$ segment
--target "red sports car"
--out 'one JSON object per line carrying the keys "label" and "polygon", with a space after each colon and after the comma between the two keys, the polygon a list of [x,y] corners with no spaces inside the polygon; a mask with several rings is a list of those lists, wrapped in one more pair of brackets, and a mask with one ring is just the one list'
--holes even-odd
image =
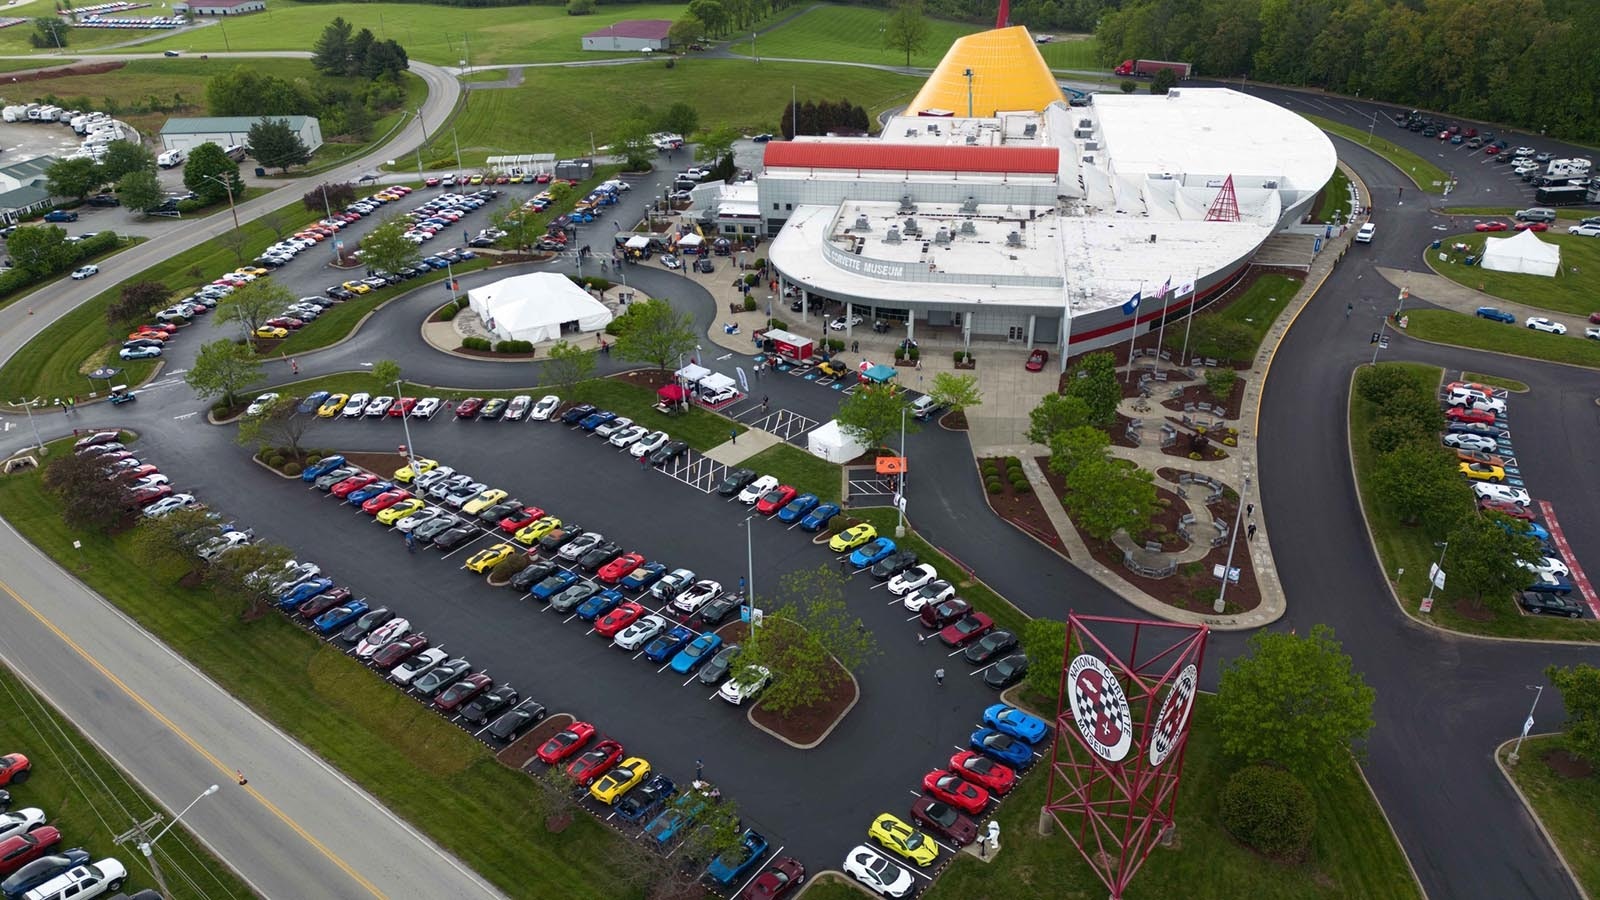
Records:
{"label": "red sports car", "polygon": [[1508,516],[1525,521],[1532,521],[1536,516],[1534,512],[1527,508],[1512,502],[1492,500],[1487,498],[1478,500],[1478,508],[1483,511],[1501,513]]}
{"label": "red sports car", "polygon": [[962,647],[990,632],[994,627],[992,619],[984,613],[978,612],[966,616],[941,630],[938,637],[945,645],[953,648]]}
{"label": "red sports car", "polygon": [[595,631],[601,636],[611,638],[643,616],[646,611],[642,605],[631,601],[627,601],[613,609],[598,620],[595,625]]}
{"label": "red sports car", "polygon": [[333,496],[346,497],[351,493],[364,487],[378,480],[376,475],[371,473],[358,473],[339,482],[332,487],[330,492]]}
{"label": "red sports car", "polygon": [[1489,411],[1462,407],[1452,407],[1443,413],[1448,421],[1469,423],[1492,424],[1496,421],[1495,414]]}
{"label": "red sports car", "polygon": [[297,611],[303,616],[309,619],[317,617],[350,599],[351,591],[344,587],[338,587],[313,596],[300,603]]}
{"label": "red sports car", "polygon": [[519,511],[500,520],[498,526],[503,532],[513,533],[542,518],[546,515],[545,511],[537,507],[531,506],[525,506]]}
{"label": "red sports car", "polygon": [[547,172],[540,172],[535,178],[535,182],[539,184],[546,184],[550,183],[552,179],[552,175]]}
{"label": "red sports car", "polygon": [[1487,155],[1495,155],[1499,153],[1501,149],[1495,144],[1489,143],[1484,146],[1484,153]]}
{"label": "red sports car", "polygon": [[430,641],[425,633],[415,633],[404,637],[384,646],[373,655],[371,661],[374,666],[380,669],[390,669],[412,655],[428,648]]}
{"label": "red sports car", "polygon": [[292,330],[301,328],[305,323],[300,319],[288,316],[280,316],[266,320],[263,324],[273,327],[280,327]]}
{"label": "red sports car", "polygon": [[1033,350],[1030,354],[1025,364],[1025,370],[1032,372],[1041,372],[1049,357],[1048,351],[1042,348]]}
{"label": "red sports car", "polygon": [[624,752],[623,746],[615,740],[608,739],[600,742],[592,749],[584,753],[572,762],[567,769],[567,774],[580,785],[588,785],[622,760]]}
{"label": "red sports car", "polygon": [[417,403],[417,399],[410,397],[402,397],[397,399],[387,412],[387,417],[403,418],[409,415],[411,411]]}
{"label": "red sports car", "polygon": [[785,856],[777,859],[768,864],[758,877],[750,883],[737,896],[734,900],[774,900],[786,896],[804,882],[806,873],[802,864],[796,858]]}
{"label": "red sports car", "polygon": [[447,712],[455,711],[464,704],[472,700],[493,686],[493,680],[483,673],[474,673],[452,684],[437,696],[431,704],[437,709]]}
{"label": "red sports car", "polygon": [[114,475],[112,479],[123,482],[131,482],[139,480],[150,475],[159,474],[159,468],[150,464],[144,464],[139,466],[120,469]]}
{"label": "red sports car", "polygon": [[1005,795],[1015,786],[1016,772],[1008,766],[976,752],[968,750],[963,750],[953,755],[950,760],[950,770],[967,780],[979,785],[996,795]]}
{"label": "red sports car", "polygon": [[979,815],[988,804],[990,796],[987,790],[963,779],[959,776],[946,770],[933,770],[924,776],[923,787],[926,792],[940,801],[951,805],[971,815]]}
{"label": "red sports car", "polygon": [[363,512],[374,516],[378,513],[412,497],[409,491],[402,489],[394,489],[377,495],[363,502],[361,508]]}
{"label": "red sports car", "polygon": [[1474,227],[1475,231],[1480,232],[1497,232],[1506,230],[1510,227],[1507,223],[1500,221],[1478,222]]}
{"label": "red sports car", "polygon": [[0,876],[10,875],[28,863],[41,856],[59,844],[62,835],[55,826],[41,825],[26,833],[17,835],[0,842]]}
{"label": "red sports car", "polygon": [[455,411],[455,417],[469,419],[475,417],[481,409],[485,401],[481,398],[471,397],[460,402]]}
{"label": "red sports car", "polygon": [[23,754],[10,754],[5,756],[0,756],[0,787],[26,782],[31,773],[31,761]]}
{"label": "red sports car", "polygon": [[763,494],[756,505],[756,511],[763,515],[772,515],[792,500],[798,493],[794,487],[789,485],[781,485]]}
{"label": "red sports car", "polygon": [[170,485],[162,484],[139,489],[130,494],[128,499],[131,504],[138,507],[142,507],[164,498],[172,495],[174,492]]}
{"label": "red sports car", "polygon": [[586,722],[575,721],[567,729],[549,738],[536,752],[537,758],[548,764],[554,764],[570,756],[584,746],[596,732],[594,726]]}
{"label": "red sports car", "polygon": [[154,330],[145,331],[141,329],[130,332],[126,340],[139,340],[146,339],[161,342],[166,341],[172,336],[164,331]]}
{"label": "red sports car", "polygon": [[618,557],[600,568],[597,574],[599,580],[608,584],[614,584],[631,573],[645,562],[645,557],[636,552],[630,552]]}
{"label": "red sports car", "polygon": [[1519,222],[1514,226],[1514,230],[1519,231],[1524,231],[1543,232],[1548,231],[1549,225],[1544,222]]}

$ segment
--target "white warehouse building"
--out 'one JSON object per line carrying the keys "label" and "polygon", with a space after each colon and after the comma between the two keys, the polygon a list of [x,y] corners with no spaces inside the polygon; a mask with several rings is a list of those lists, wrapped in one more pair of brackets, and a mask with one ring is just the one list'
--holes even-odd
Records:
{"label": "white warehouse building", "polygon": [[311,116],[290,115],[286,116],[188,117],[171,117],[163,126],[160,133],[163,150],[181,150],[187,153],[202,144],[209,142],[225,148],[233,145],[246,146],[249,129],[263,119],[285,119],[310,151],[315,152],[323,143],[319,119]]}

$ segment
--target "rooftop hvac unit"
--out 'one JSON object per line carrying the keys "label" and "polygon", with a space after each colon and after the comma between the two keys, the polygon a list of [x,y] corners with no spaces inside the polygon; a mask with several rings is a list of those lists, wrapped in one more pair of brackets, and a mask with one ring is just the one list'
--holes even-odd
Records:
{"label": "rooftop hvac unit", "polygon": [[1262,189],[1274,190],[1278,189],[1279,185],[1278,181],[1267,181],[1262,184]]}
{"label": "rooftop hvac unit", "polygon": [[854,230],[858,231],[869,232],[871,231],[870,221],[865,214],[858,214],[855,220]]}
{"label": "rooftop hvac unit", "polygon": [[901,196],[898,213],[901,215],[909,215],[917,212],[917,207],[909,194]]}
{"label": "rooftop hvac unit", "polygon": [[965,142],[968,146],[978,144],[978,136],[975,134],[967,134]]}
{"label": "rooftop hvac unit", "polygon": [[905,235],[912,236],[920,236],[922,232],[914,218],[907,218],[903,225],[902,230]]}
{"label": "rooftop hvac unit", "polygon": [[1092,129],[1093,123],[1091,119],[1085,118],[1081,118],[1078,122],[1078,128],[1083,129]]}
{"label": "rooftop hvac unit", "polygon": [[961,212],[966,213],[976,213],[978,209],[978,202],[975,197],[969,195],[963,202],[961,206]]}
{"label": "rooftop hvac unit", "polygon": [[949,244],[952,240],[952,236],[948,228],[941,225],[934,237],[934,243],[940,245]]}
{"label": "rooftop hvac unit", "polygon": [[1013,230],[1008,233],[1006,240],[1007,247],[1021,247],[1023,244],[1022,236],[1019,230]]}
{"label": "rooftop hvac unit", "polygon": [[1098,141],[1086,141],[1083,149],[1087,151],[1093,151],[1098,150]]}
{"label": "rooftop hvac unit", "polygon": [[1073,136],[1075,139],[1082,140],[1092,138],[1093,134],[1093,130],[1088,128],[1081,128],[1073,131]]}
{"label": "rooftop hvac unit", "polygon": [[887,232],[884,238],[885,243],[893,244],[897,244],[901,242],[901,234],[900,229],[896,226],[891,226]]}
{"label": "rooftop hvac unit", "polygon": [[963,235],[970,236],[976,235],[976,229],[973,220],[969,219],[964,219],[959,228],[959,233]]}
{"label": "rooftop hvac unit", "polygon": [[1037,135],[1037,123],[1030,123],[1024,126],[1023,137],[1031,139]]}

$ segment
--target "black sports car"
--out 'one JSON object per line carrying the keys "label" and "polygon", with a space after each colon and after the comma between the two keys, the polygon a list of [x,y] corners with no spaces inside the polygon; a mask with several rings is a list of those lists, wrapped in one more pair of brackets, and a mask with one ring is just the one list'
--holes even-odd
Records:
{"label": "black sports car", "polygon": [[985,635],[966,648],[964,655],[967,662],[974,665],[983,665],[1014,649],[1018,642],[1014,634],[1006,631],[995,630]]}
{"label": "black sports car", "polygon": [[564,424],[573,425],[577,424],[580,420],[597,411],[597,409],[594,405],[585,403],[577,405],[569,409],[562,415],[561,420]]}
{"label": "black sports car", "polygon": [[461,709],[461,715],[466,721],[477,724],[482,724],[490,718],[518,701],[519,695],[517,691],[508,685],[500,685],[474,699]]}
{"label": "black sports car", "polygon": [[479,513],[477,518],[486,525],[497,526],[499,521],[523,509],[525,505],[519,500],[508,500],[493,505]]}
{"label": "black sports car", "polygon": [[359,641],[375,628],[387,622],[394,617],[394,613],[387,607],[380,607],[371,610],[361,616],[347,627],[340,635],[340,639],[346,643],[353,644]]}
{"label": "black sports car", "polygon": [[1023,654],[1016,654],[1002,659],[984,671],[983,677],[986,685],[996,689],[1003,689],[1020,681],[1027,673],[1029,664],[1027,656]]}
{"label": "black sports car", "polygon": [[450,550],[467,542],[479,534],[477,529],[464,526],[457,526],[444,531],[433,538],[432,544],[443,550]]}
{"label": "black sports car", "polygon": [[412,533],[420,543],[431,543],[439,536],[449,530],[461,525],[460,521],[451,515],[445,514],[428,520],[414,528]]}
{"label": "black sports car", "polygon": [[650,455],[649,462],[655,466],[663,466],[686,452],[689,446],[687,442],[682,440],[671,440]]}
{"label": "black sports car", "polygon": [[543,720],[547,714],[546,707],[532,699],[523,701],[514,708],[500,716],[489,726],[488,733],[495,738],[509,742],[519,736],[529,728]]}
{"label": "black sports car", "polygon": [[742,596],[736,593],[718,595],[699,609],[695,615],[700,628],[712,628],[720,624],[731,614],[738,610],[743,601]]}
{"label": "black sports car", "polygon": [[558,550],[564,545],[584,533],[584,529],[580,526],[574,525],[565,525],[550,532],[543,537],[539,539],[538,545],[541,550],[548,553],[553,553]]}
{"label": "black sports car", "polygon": [[623,549],[616,541],[606,540],[596,546],[581,556],[578,561],[578,567],[585,572],[594,572],[621,554]]}
{"label": "black sports car", "polygon": [[897,574],[918,564],[919,559],[916,553],[906,550],[902,550],[891,554],[878,562],[871,567],[871,574],[881,580],[885,580]]}
{"label": "black sports car", "polygon": [[724,647],[714,656],[702,665],[699,671],[698,680],[703,684],[709,686],[719,683],[729,672],[732,666],[742,652],[742,647],[737,644],[731,644]]}
{"label": "black sports car", "polygon": [[509,582],[511,588],[519,592],[526,592],[531,590],[532,586],[543,580],[555,571],[557,567],[550,563],[536,563],[525,568],[512,576]]}
{"label": "black sports car", "polygon": [[738,468],[727,471],[717,490],[718,494],[725,497],[731,497],[741,492],[748,484],[756,479],[757,474],[754,470],[746,468]]}

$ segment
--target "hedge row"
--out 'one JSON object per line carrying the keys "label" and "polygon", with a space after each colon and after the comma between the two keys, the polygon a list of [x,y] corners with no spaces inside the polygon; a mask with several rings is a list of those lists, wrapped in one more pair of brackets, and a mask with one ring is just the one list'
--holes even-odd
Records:
{"label": "hedge row", "polygon": [[93,237],[73,243],[73,247],[76,253],[71,262],[57,271],[44,275],[37,275],[22,268],[13,268],[0,275],[0,298],[8,297],[56,275],[75,267],[81,261],[111,249],[118,245],[120,238],[116,233],[107,231],[97,234]]}

